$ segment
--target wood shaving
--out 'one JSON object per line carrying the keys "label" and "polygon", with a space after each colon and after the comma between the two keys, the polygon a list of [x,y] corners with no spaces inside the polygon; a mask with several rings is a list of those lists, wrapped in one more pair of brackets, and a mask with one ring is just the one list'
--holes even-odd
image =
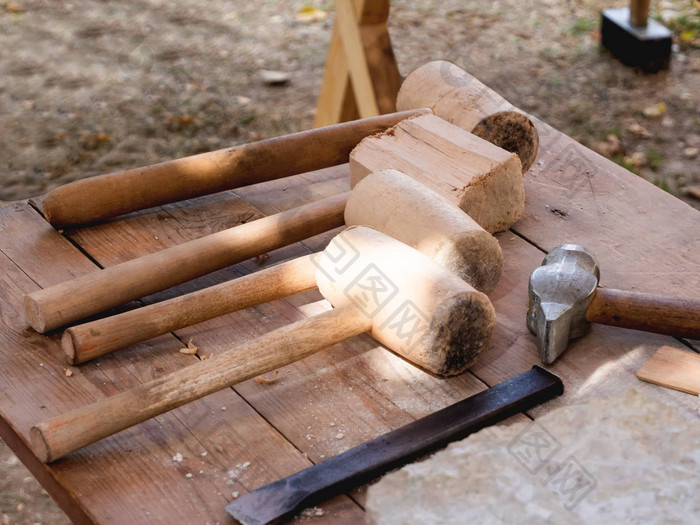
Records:
{"label": "wood shaving", "polygon": [[197,353],[198,351],[198,347],[192,342],[191,338],[187,343],[186,347],[179,350],[180,353],[189,355],[193,355]]}
{"label": "wood shaving", "polygon": [[317,507],[312,507],[314,508],[310,508],[304,509],[301,513],[301,515],[305,517],[321,517],[325,514],[324,513],[322,509]]}
{"label": "wood shaving", "polygon": [[65,376],[69,377],[73,376],[73,370],[69,368],[64,368],[64,370]]}
{"label": "wood shaving", "polygon": [[255,377],[255,381],[260,384],[271,384],[275,382],[276,382],[279,377],[279,370],[277,370],[276,369],[274,378],[270,379],[266,378],[262,376]]}
{"label": "wood shaving", "polygon": [[270,256],[268,253],[264,253],[259,255],[255,257],[255,262],[259,265],[265,264],[263,263],[268,260]]}

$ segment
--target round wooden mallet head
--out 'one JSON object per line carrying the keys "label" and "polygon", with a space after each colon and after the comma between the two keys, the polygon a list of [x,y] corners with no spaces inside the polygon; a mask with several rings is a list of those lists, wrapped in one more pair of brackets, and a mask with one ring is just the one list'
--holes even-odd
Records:
{"label": "round wooden mallet head", "polygon": [[443,267],[453,272],[476,289],[487,294],[493,290],[501,276],[503,264],[503,255],[498,241],[481,227],[466,213],[443,197],[412,178],[396,170],[385,170],[367,175],[353,189],[348,199],[345,210],[345,222],[348,226],[361,225],[372,227],[418,250]]}
{"label": "round wooden mallet head", "polygon": [[322,295],[336,307],[353,306],[371,321],[370,335],[388,348],[418,366],[437,375],[444,376],[459,374],[474,363],[480,353],[487,345],[495,325],[495,312],[487,296],[475,289],[416,250],[381,233],[366,227],[350,227],[336,237],[317,259],[317,284]]}

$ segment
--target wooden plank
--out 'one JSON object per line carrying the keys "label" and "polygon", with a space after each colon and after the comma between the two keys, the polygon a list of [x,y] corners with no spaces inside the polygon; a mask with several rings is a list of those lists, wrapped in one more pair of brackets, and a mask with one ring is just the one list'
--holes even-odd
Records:
{"label": "wooden plank", "polygon": [[[56,339],[44,337],[28,329],[21,313],[21,297],[26,292],[95,268],[93,264],[43,221],[35,211],[24,204],[0,210],[0,238],[2,274],[2,353],[4,372],[0,379],[0,407],[6,439],[34,471],[36,476],[76,521],[115,522],[120,520],[146,523],[179,521],[194,522],[226,520],[224,506],[234,491],[243,492],[297,471],[311,464],[232,390],[227,390],[206,398],[202,404],[192,404],[102,441],[50,466],[30,461],[27,455],[28,429],[35,422],[129,387],[190,363],[194,358],[176,352],[181,343],[171,336],[164,336],[126,351],[117,356],[74,369],[73,377],[66,377]],[[346,499],[338,498],[328,507],[348,523],[357,518],[358,507]],[[179,452],[184,458],[181,463],[171,459]],[[247,462],[251,462],[247,468],[236,468]]]}
{"label": "wooden plank", "polygon": [[700,395],[700,355],[668,346],[663,346],[649,359],[637,373],[639,379],[658,385],[695,395]]}
{"label": "wooden plank", "polygon": [[[526,208],[524,215],[513,227],[518,236],[527,240],[530,247],[515,240],[504,243],[505,236],[500,237],[504,252],[505,266],[502,279],[508,291],[508,295],[500,296],[500,284],[492,296],[496,310],[511,327],[510,346],[497,341],[487,350],[474,369],[476,375],[491,385],[525,369],[538,360],[534,338],[525,327],[525,308],[529,275],[541,262],[543,253],[564,242],[583,244],[595,253],[601,268],[601,284],[610,287],[691,297],[700,295],[700,238],[693,234],[700,228],[700,214],[689,206],[624,169],[592,152],[545,124],[538,123],[541,140],[539,157],[532,169],[525,174]],[[572,341],[568,350],[551,369],[564,379],[567,394],[546,407],[575,402],[589,396],[609,397],[632,388],[644,389],[651,396],[673,405],[690,417],[697,408],[682,394],[648,387],[633,379],[633,373],[662,345],[682,347],[681,343],[669,337],[601,326],[593,326],[592,333],[577,341]]]}
{"label": "wooden plank", "polygon": [[[472,371],[485,382],[492,384],[523,371],[538,360],[533,337],[525,328],[525,308],[529,275],[541,262],[543,253],[564,242],[582,243],[595,253],[601,268],[601,284],[608,287],[674,295],[693,298],[700,294],[700,238],[693,234],[700,229],[700,215],[697,211],[612,162],[596,154],[533,117],[540,135],[540,149],[537,161],[525,176],[526,208],[524,215],[512,229],[531,246],[516,240],[503,244],[506,235],[501,237],[506,266],[502,280],[510,285],[497,288],[492,295],[496,309],[506,323],[512,323],[509,342],[495,340]],[[567,385],[567,394],[543,410],[561,403],[574,402],[591,395],[608,396],[640,385],[631,374],[659,347],[665,344],[681,345],[671,338],[594,325],[591,334],[572,344],[570,349],[553,367]],[[514,108],[500,96],[473,78],[461,100],[468,100],[480,110],[470,113],[454,113],[458,118]],[[650,395],[663,398],[689,415],[695,410],[679,393],[660,394],[651,390]],[[448,97],[442,97],[440,103],[449,107]],[[586,356],[576,357],[576,348]]]}
{"label": "wooden plank", "polygon": [[602,157],[543,123],[536,123],[542,140],[537,161],[525,176],[526,194],[526,212],[513,229],[546,252],[561,242],[573,242],[585,245],[592,250],[599,262],[601,273],[601,285],[612,288],[671,294],[693,298],[700,295],[700,235],[700,213],[683,202],[609,160]]}
{"label": "wooden plank", "polygon": [[399,72],[386,22],[386,21],[373,24],[360,23],[359,30],[374,91],[379,114],[395,112],[397,95],[402,82],[402,78]]}

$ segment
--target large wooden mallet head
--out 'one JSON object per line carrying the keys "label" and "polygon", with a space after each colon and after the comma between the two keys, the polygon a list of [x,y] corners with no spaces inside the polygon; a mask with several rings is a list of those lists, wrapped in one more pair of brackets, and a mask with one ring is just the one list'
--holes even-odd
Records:
{"label": "large wooden mallet head", "polygon": [[377,231],[363,227],[352,227],[337,236],[318,258],[317,284],[322,295],[336,307],[353,306],[359,314],[371,321],[369,331],[373,337],[390,349],[422,368],[438,375],[447,376],[460,373],[473,364],[488,341],[495,324],[495,314],[488,297],[415,250]]}

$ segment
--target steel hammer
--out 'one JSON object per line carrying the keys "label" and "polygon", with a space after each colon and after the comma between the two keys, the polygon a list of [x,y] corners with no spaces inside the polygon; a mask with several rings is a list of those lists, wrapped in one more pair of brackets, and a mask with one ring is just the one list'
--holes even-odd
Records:
{"label": "steel hammer", "polygon": [[681,337],[700,338],[700,301],[598,287],[600,273],[598,264],[591,251],[580,245],[564,244],[553,249],[544,259],[541,266],[534,270],[530,279],[527,318],[527,326],[537,337],[537,343],[542,363],[551,364],[564,352],[570,339],[581,337],[589,331],[591,322]]}

